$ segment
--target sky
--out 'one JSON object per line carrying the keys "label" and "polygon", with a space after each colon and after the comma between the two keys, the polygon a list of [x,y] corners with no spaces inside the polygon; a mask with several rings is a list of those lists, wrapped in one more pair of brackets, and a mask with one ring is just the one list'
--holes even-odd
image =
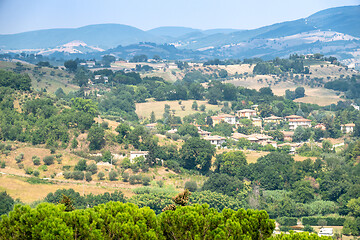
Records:
{"label": "sky", "polygon": [[0,0],[0,34],[9,34],[42,29],[59,28],[74,28],[92,24],[109,23],[125,24],[145,30],[163,26],[181,26],[202,29],[226,28],[241,29],[251,29],[280,22],[293,20],[306,17],[318,11],[332,7],[354,5],[360,5],[360,0],[245,0],[163,0],[49,0]]}

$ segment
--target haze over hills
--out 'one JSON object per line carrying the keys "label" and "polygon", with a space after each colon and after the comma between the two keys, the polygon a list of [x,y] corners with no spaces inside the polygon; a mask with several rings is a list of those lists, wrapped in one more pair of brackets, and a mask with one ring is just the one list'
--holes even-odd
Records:
{"label": "haze over hills", "polygon": [[[245,58],[256,57],[271,58],[275,56],[283,57],[293,53],[309,53],[320,52],[324,54],[332,54],[349,63],[359,62],[360,34],[360,6],[347,6],[328,9],[316,13],[306,18],[271,25],[251,30],[219,29],[202,30],[184,27],[161,27],[145,31],[130,26],[118,24],[101,24],[72,29],[55,29],[43,30],[7,35],[0,35],[0,49],[4,52],[11,50],[36,49],[35,53],[39,52],[50,55],[59,52],[71,54],[99,54],[103,48],[109,54],[118,52],[119,46],[135,45],[141,42],[150,42],[158,44],[171,44],[178,48],[187,51],[177,54],[178,58],[193,58],[197,53],[199,58]],[[88,46],[87,51],[77,51],[61,46],[73,41],[80,41]],[[129,50],[128,55],[122,54],[125,58],[142,52]],[[161,50],[153,53],[165,57],[170,56]]]}

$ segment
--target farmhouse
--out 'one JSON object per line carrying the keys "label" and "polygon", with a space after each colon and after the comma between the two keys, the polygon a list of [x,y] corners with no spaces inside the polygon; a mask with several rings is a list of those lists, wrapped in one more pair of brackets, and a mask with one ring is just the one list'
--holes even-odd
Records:
{"label": "farmhouse", "polygon": [[282,132],[284,135],[284,141],[287,141],[292,142],[292,138],[294,134],[294,132],[292,131],[282,131]]}
{"label": "farmhouse", "polygon": [[226,138],[224,137],[219,136],[217,135],[213,135],[215,136],[210,136],[204,137],[205,140],[210,141],[211,144],[216,146],[218,147],[222,145],[224,143],[225,143]]}
{"label": "farmhouse", "polygon": [[157,125],[157,123],[149,123],[151,124],[147,124],[144,126],[148,129],[155,129]]}
{"label": "farmhouse", "polygon": [[286,116],[285,119],[287,119],[289,122],[289,128],[290,130],[294,130],[299,126],[301,126],[305,128],[310,127],[311,127],[311,120],[303,118],[303,117],[295,115],[289,115],[291,116]]}
{"label": "farmhouse", "polygon": [[202,138],[210,136],[211,134],[212,133],[207,131],[200,129],[199,128],[198,133],[200,136],[200,137],[204,137]]}
{"label": "farmhouse", "polygon": [[282,117],[278,117],[273,115],[269,117],[267,117],[263,119],[264,123],[274,123],[279,124],[283,119]]}
{"label": "farmhouse", "polygon": [[221,122],[225,122],[229,124],[235,125],[236,124],[236,120],[235,116],[228,114],[220,114],[222,115],[214,116],[211,117],[213,122],[213,126],[215,126],[215,125],[220,123]]}
{"label": "farmhouse", "polygon": [[135,158],[143,156],[145,159],[148,154],[148,151],[131,151],[130,154],[130,162],[134,162],[133,161]]}
{"label": "farmhouse", "polygon": [[351,123],[347,124],[341,125],[341,131],[345,132],[346,133],[350,133],[354,131],[355,124],[354,123]]}
{"label": "farmhouse", "polygon": [[255,126],[262,128],[262,120],[259,118],[252,118],[252,124]]}
{"label": "farmhouse", "polygon": [[257,114],[256,110],[248,109],[245,109],[237,111],[237,113],[238,117],[243,118],[249,118],[249,119],[256,116]]}

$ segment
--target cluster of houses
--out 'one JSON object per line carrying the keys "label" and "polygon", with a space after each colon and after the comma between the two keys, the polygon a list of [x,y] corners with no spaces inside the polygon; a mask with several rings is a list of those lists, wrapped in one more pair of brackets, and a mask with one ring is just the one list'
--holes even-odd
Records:
{"label": "cluster of houses", "polygon": [[[270,123],[279,124],[284,121],[288,122],[290,131],[283,131],[285,144],[278,144],[273,137],[264,134],[254,133],[256,134],[247,135],[235,132],[230,138],[238,142],[241,138],[246,139],[252,143],[256,143],[265,146],[271,144],[274,148],[281,147],[286,145],[290,146],[290,152],[294,153],[296,148],[301,145],[298,143],[291,143],[294,132],[299,126],[306,128],[312,127],[311,120],[303,118],[302,116],[294,115],[283,117],[272,116],[264,118],[257,117],[257,105],[253,105],[251,109],[243,109],[236,112],[236,115],[226,114],[221,114],[211,117],[213,126],[223,122],[233,125],[234,129],[238,128],[241,124],[241,122],[237,120],[245,118],[250,119],[253,125],[262,128],[262,125]],[[212,133],[201,129],[201,126],[197,125],[199,136],[217,147],[221,147],[225,142],[227,138],[216,135],[210,135]],[[356,124],[350,123],[348,124],[341,125],[341,130],[345,133],[352,133]],[[322,130],[326,130],[325,124],[317,124],[314,128],[321,128]],[[152,123],[145,126],[148,128],[153,130],[156,126],[156,123]],[[176,133],[176,128],[169,131],[169,133]]]}

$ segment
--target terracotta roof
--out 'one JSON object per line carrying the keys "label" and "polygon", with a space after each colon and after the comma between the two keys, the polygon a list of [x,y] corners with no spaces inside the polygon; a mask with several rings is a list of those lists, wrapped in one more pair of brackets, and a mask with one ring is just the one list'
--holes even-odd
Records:
{"label": "terracotta roof", "polygon": [[246,138],[249,136],[241,133],[233,133],[232,136],[232,138],[238,139],[242,138]]}
{"label": "terracotta roof", "polygon": [[257,112],[255,110],[249,109],[243,109],[241,110],[236,111],[238,112]]}
{"label": "terracotta roof", "polygon": [[130,154],[148,154],[148,151],[131,151]]}
{"label": "terracotta roof", "polygon": [[203,138],[206,140],[224,140],[227,138],[216,135],[213,135],[215,136],[208,136]]}
{"label": "terracotta roof", "polygon": [[291,116],[287,116],[284,118],[291,119],[299,119],[303,118],[303,117],[296,115],[289,115]]}
{"label": "terracotta roof", "polygon": [[223,118],[227,117],[230,118],[234,118],[235,116],[228,114],[220,114],[222,115],[218,115],[218,117],[222,117]]}
{"label": "terracotta roof", "polygon": [[355,127],[355,124],[353,123],[349,123],[347,124],[342,125],[340,126],[351,127]]}
{"label": "terracotta roof", "polygon": [[273,115],[274,116],[271,116],[263,119],[266,120],[278,120],[282,119],[282,117],[278,117]]}
{"label": "terracotta roof", "polygon": [[290,122],[311,122],[311,120],[303,118],[299,119],[292,119],[288,121]]}

